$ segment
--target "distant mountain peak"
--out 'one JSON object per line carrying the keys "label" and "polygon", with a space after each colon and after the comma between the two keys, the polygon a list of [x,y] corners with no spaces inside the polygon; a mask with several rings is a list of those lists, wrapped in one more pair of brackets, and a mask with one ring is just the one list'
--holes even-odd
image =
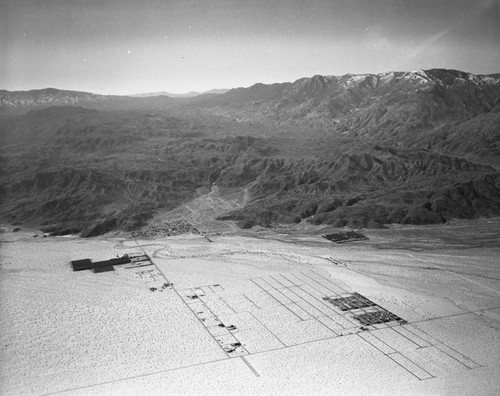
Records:
{"label": "distant mountain peak", "polygon": [[[150,108],[163,109],[167,103],[179,105],[184,102],[173,100],[177,98],[190,99],[186,103],[203,107],[223,106],[221,113],[228,115],[237,107],[251,106],[251,113],[261,112],[257,118],[272,116],[274,118],[301,118],[332,119],[336,120],[347,111],[354,110],[372,97],[385,98],[384,102],[390,95],[395,100],[408,100],[407,96],[421,94],[425,92],[437,94],[437,90],[445,90],[450,87],[462,86],[474,91],[495,86],[495,93],[500,86],[500,74],[484,75],[476,75],[458,70],[434,68],[426,70],[396,71],[374,74],[367,73],[357,74],[349,73],[341,76],[329,75],[317,75],[301,78],[293,82],[267,84],[257,83],[247,88],[223,89],[214,89],[200,93],[193,91],[183,94],[173,94],[164,91],[130,96],[100,95],[87,92],[61,90],[54,88],[47,88],[28,91],[12,91],[0,90],[0,113],[13,113],[51,106],[65,106],[69,105],[99,108],[120,109],[126,104],[126,109],[145,109]],[[245,114],[236,116],[239,119],[248,119],[250,108],[246,108]],[[493,103],[489,98],[487,108]],[[466,101],[465,95],[460,101]]]}
{"label": "distant mountain peak", "polygon": [[500,215],[500,173],[485,163],[500,164],[500,75],[483,76],[454,70],[430,69],[370,74],[316,75],[291,82],[255,85],[231,90],[223,94],[207,94],[191,98],[108,96],[52,89],[17,92],[0,91],[1,111],[11,105],[14,116],[0,117],[0,154],[4,171],[0,176],[0,199],[8,204],[0,207],[0,216],[9,221],[48,223],[47,232],[74,233],[90,236],[116,229],[130,230],[144,226],[158,209],[171,210],[210,186],[241,188],[247,206],[224,216],[244,226],[299,222],[307,218],[315,224],[329,224],[339,227],[376,227],[391,223],[416,224],[439,223],[451,218]]}
{"label": "distant mountain peak", "polygon": [[149,93],[145,93],[130,95],[132,97],[146,97],[163,96],[167,96],[173,98],[189,98],[207,94],[221,94],[226,92],[230,89],[212,89],[205,92],[192,91],[185,93],[172,93],[164,91]]}

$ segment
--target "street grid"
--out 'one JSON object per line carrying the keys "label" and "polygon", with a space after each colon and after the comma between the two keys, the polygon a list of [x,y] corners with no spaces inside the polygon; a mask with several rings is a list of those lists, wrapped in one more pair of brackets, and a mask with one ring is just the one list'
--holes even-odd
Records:
{"label": "street grid", "polygon": [[[357,336],[419,380],[431,379],[448,367],[460,367],[464,369],[474,369],[480,367],[478,363],[414,325],[405,321],[357,293],[351,293],[332,280],[312,270],[304,272],[281,273],[264,277],[249,279],[245,294],[234,294],[221,288],[215,292],[212,285],[179,290],[179,293],[230,357],[243,356],[296,346],[308,342],[318,341],[348,335]],[[364,324],[359,321],[359,316],[380,312],[381,309],[389,314],[384,323]],[[359,302],[349,309],[345,305],[341,308],[330,303],[329,300],[342,301],[347,298],[353,298]]]}
{"label": "street grid", "polygon": [[[135,276],[143,280],[151,292],[157,291],[175,293],[224,352],[227,359],[240,358],[257,378],[260,374],[245,357],[345,336],[357,337],[399,366],[407,373],[418,380],[426,380],[434,378],[450,369],[468,370],[477,368],[481,365],[417,326],[423,321],[409,323],[378,305],[361,294],[347,290],[334,280],[313,270],[280,273],[247,279],[243,291],[226,288],[220,284],[213,284],[181,289],[175,287],[136,241],[137,245],[142,251],[128,268],[135,272]],[[371,322],[360,319],[381,312],[385,313],[384,320]],[[341,261],[330,258],[337,265],[342,265]]]}

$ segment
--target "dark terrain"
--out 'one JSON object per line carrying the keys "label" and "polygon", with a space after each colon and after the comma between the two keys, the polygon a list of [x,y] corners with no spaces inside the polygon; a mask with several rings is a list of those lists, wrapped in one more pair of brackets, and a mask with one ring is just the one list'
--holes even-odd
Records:
{"label": "dark terrain", "polygon": [[316,76],[282,84],[263,85],[234,89],[222,94],[207,94],[190,98],[106,96],[51,89],[21,92],[0,91],[1,176],[0,181],[0,220],[12,224],[29,224],[57,234],[80,233],[84,236],[98,235],[113,230],[133,230],[145,225],[156,211],[172,209],[210,186],[247,188],[250,199],[244,208],[224,215],[222,219],[237,220],[241,227],[299,222],[305,219],[315,224],[377,228],[389,223],[418,224],[442,223],[455,218],[500,216],[500,75],[478,76],[452,70],[434,70],[374,75]]}

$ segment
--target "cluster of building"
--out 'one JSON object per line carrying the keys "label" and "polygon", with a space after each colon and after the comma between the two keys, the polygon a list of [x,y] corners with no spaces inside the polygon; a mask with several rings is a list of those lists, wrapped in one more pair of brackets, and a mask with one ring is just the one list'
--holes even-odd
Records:
{"label": "cluster of building", "polygon": [[150,225],[148,229],[133,232],[132,235],[135,237],[143,238],[156,237],[165,237],[178,235],[190,233],[193,234],[201,234],[200,230],[194,225],[190,223],[183,219],[175,219],[173,220],[167,221],[160,223]]}
{"label": "cluster of building", "polygon": [[331,234],[321,235],[322,237],[327,239],[338,244],[347,242],[363,240],[367,240],[368,238],[364,235],[358,232],[350,231],[346,231],[348,232],[342,232]]}
{"label": "cluster of building", "polygon": [[107,260],[101,261],[92,262],[92,260],[87,258],[78,260],[71,261],[71,266],[73,271],[90,270],[95,273],[114,271],[114,266],[128,264],[132,262],[131,258],[127,255],[124,256]]}

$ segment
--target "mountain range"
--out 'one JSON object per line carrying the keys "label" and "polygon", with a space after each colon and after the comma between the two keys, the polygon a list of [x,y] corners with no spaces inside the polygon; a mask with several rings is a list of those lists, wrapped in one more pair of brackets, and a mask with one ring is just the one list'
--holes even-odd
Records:
{"label": "mountain range", "polygon": [[3,222],[37,225],[56,233],[79,232],[84,236],[96,235],[115,229],[132,230],[146,225],[157,211],[173,209],[214,183],[219,186],[245,189],[248,193],[247,206],[220,217],[237,221],[241,227],[305,221],[342,227],[381,227],[390,223],[421,224],[442,223],[454,218],[470,218],[500,215],[500,75],[475,75],[455,70],[433,69],[408,72],[335,76],[315,76],[288,83],[258,84],[221,93],[179,98],[164,96],[132,97],[97,95],[89,93],[49,89],[19,92],[0,91],[0,134],[1,140],[0,217]]}
{"label": "mountain range", "polygon": [[164,91],[149,93],[145,93],[130,95],[133,97],[141,97],[162,96],[166,96],[174,98],[186,98],[210,94],[219,94],[226,93],[230,89],[212,89],[205,92],[192,91],[185,93],[177,94],[179,93],[171,93]]}

